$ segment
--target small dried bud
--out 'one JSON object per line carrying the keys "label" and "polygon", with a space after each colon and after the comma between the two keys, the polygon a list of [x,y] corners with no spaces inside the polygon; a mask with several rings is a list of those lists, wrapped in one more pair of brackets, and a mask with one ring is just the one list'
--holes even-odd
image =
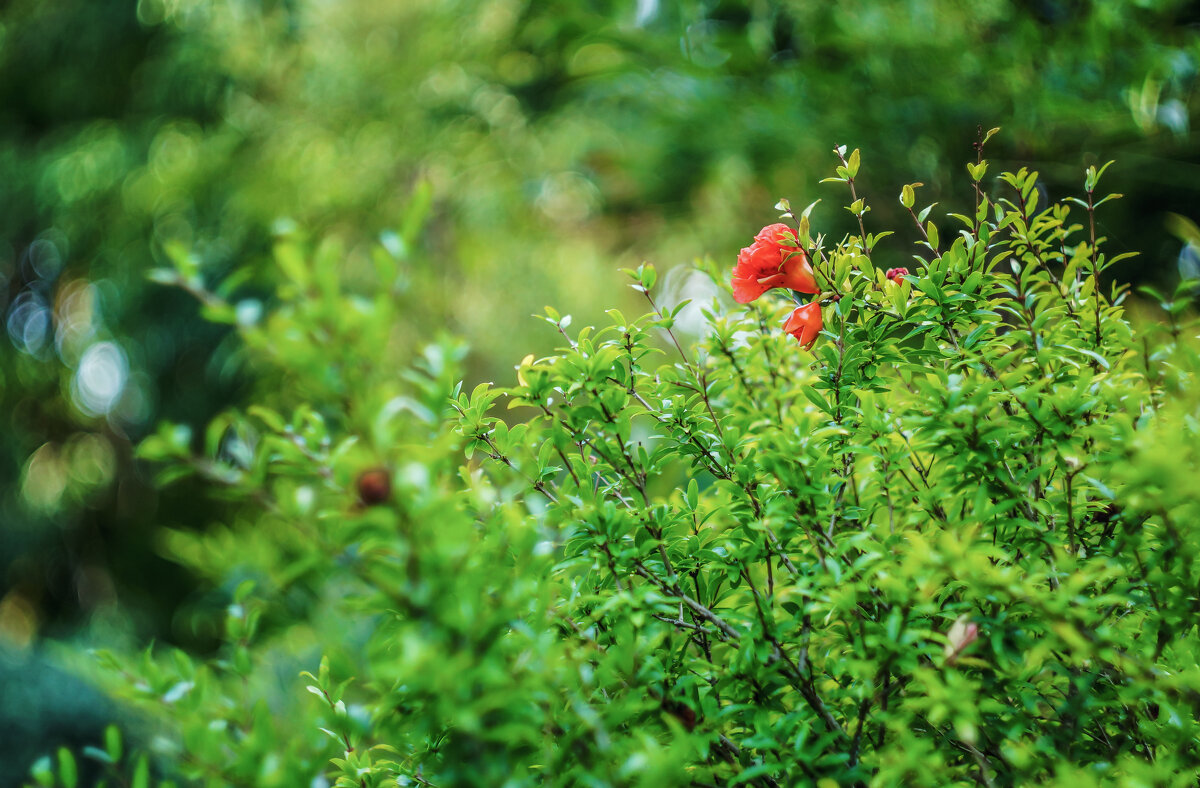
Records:
{"label": "small dried bud", "polygon": [[389,473],[380,467],[362,472],[355,483],[360,503],[364,506],[375,506],[383,503],[389,499],[391,494],[391,482]]}
{"label": "small dried bud", "polygon": [[886,277],[893,282],[900,284],[900,277],[909,275],[908,268],[898,267],[890,269],[886,272]]}

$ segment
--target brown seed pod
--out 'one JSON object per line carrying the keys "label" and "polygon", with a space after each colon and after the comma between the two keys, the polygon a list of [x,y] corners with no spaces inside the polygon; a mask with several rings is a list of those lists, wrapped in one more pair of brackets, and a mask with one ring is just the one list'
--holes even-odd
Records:
{"label": "brown seed pod", "polygon": [[356,487],[360,504],[365,507],[379,505],[387,501],[391,495],[391,485],[390,474],[384,468],[375,468],[362,472],[357,478]]}

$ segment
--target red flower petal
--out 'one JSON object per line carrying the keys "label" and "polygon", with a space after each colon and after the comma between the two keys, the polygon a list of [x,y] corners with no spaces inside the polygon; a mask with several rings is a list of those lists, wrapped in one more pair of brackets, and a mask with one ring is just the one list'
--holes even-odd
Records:
{"label": "red flower petal", "polygon": [[795,249],[798,245],[796,235],[794,231],[786,225],[782,223],[775,223],[762,228],[755,237],[756,242],[766,243],[778,246],[783,246],[785,241],[790,242],[789,247]]}
{"label": "red flower petal", "polygon": [[809,294],[814,294],[819,292],[814,273],[807,255],[803,249],[794,250],[783,262],[783,268],[785,276],[784,286],[796,291]]}

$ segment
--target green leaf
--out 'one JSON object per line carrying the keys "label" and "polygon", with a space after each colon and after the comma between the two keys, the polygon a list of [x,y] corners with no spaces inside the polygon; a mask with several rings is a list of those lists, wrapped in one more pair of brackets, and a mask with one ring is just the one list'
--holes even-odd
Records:
{"label": "green leaf", "polygon": [[802,388],[802,392],[807,399],[815,405],[822,411],[826,413],[832,413],[831,407],[825,398],[811,386],[806,386]]}
{"label": "green leaf", "polygon": [[429,217],[433,203],[433,185],[429,180],[423,179],[417,182],[410,195],[409,202],[404,211],[401,229],[401,235],[405,242],[406,247],[410,248],[415,244]]}
{"label": "green leaf", "polygon": [[105,743],[105,750],[113,762],[119,762],[123,754],[122,743],[122,738],[120,730],[116,725],[108,725],[105,729],[104,735]]}
{"label": "green leaf", "polygon": [[656,282],[657,276],[656,271],[653,265],[647,263],[640,269],[641,275],[641,283],[647,290],[651,290]]}
{"label": "green leaf", "polygon": [[148,759],[146,755],[140,755],[137,759],[130,784],[130,788],[149,788],[150,784],[150,771]]}
{"label": "green leaf", "polygon": [[276,244],[274,257],[277,264],[286,277],[301,288],[307,288],[311,280],[310,272],[300,248],[297,244],[290,242],[282,242]]}
{"label": "green leaf", "polygon": [[60,747],[57,752],[58,770],[58,776],[65,788],[76,788],[78,781],[78,772],[75,758],[71,751],[64,747]]}
{"label": "green leaf", "polygon": [[739,785],[747,783],[761,776],[775,773],[779,769],[779,765],[775,763],[761,763],[747,768],[738,773],[729,784],[732,785]]}

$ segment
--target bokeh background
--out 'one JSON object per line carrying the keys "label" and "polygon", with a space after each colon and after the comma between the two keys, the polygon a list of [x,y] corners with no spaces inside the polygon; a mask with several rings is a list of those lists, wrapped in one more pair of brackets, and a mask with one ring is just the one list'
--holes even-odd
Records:
{"label": "bokeh background", "polygon": [[[203,528],[222,517],[220,504],[187,482],[162,490],[133,458],[135,444],[163,419],[199,427],[254,391],[227,329],[204,320],[198,300],[147,275],[174,262],[237,306],[231,320],[257,320],[270,306],[281,254],[336,254],[348,282],[382,252],[402,260],[405,274],[395,291],[407,317],[377,362],[397,367],[442,332],[466,338],[473,379],[507,381],[521,356],[550,349],[555,335],[529,316],[549,304],[585,323],[614,307],[638,310],[617,269],[650,259],[682,296],[695,259],[731,261],[782,196],[801,206],[821,197],[814,225],[836,236],[849,229],[840,189],[817,183],[831,171],[835,143],[863,149],[860,188],[872,202],[875,229],[901,225],[896,197],[902,184],[920,180],[922,201],[952,202],[971,193],[964,169],[979,127],[1004,129],[988,146],[994,172],[1024,166],[1038,169],[1050,200],[1077,193],[1084,165],[1116,159],[1105,183],[1126,197],[1101,212],[1113,251],[1142,251],[1120,274],[1131,282],[1172,281],[1200,260],[1170,213],[1200,219],[1200,139],[1197,132],[1200,7],[1182,0],[682,0],[11,0],[0,7],[0,511],[0,641],[19,650],[50,640],[78,645],[171,642],[202,651],[209,645],[195,611],[219,603],[158,552],[156,528]],[[906,265],[913,239],[900,232],[876,252]]]}

